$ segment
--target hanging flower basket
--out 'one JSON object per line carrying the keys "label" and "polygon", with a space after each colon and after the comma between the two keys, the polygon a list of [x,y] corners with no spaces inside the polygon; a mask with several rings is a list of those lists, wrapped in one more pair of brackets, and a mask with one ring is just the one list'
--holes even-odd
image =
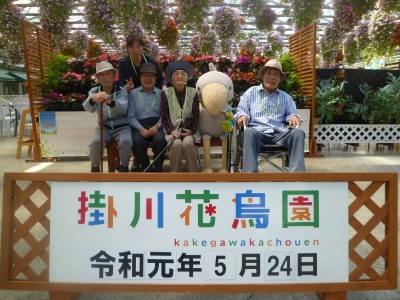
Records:
{"label": "hanging flower basket", "polygon": [[379,0],[378,5],[379,9],[389,13],[398,12],[400,12],[400,2],[397,0]]}
{"label": "hanging flower basket", "polygon": [[368,33],[369,27],[369,23],[367,22],[360,22],[355,33],[356,35],[357,47],[359,50],[367,48],[368,44],[369,46],[370,41]]}
{"label": "hanging flower basket", "polygon": [[86,19],[89,32],[101,38],[108,44],[113,46],[117,45],[117,38],[114,29],[113,31],[114,24],[114,20],[112,14],[112,8],[107,0],[87,0],[86,2],[85,9]]}
{"label": "hanging flower basket", "polygon": [[334,2],[333,0],[334,16],[334,21],[335,27],[338,31],[345,32],[345,33],[349,32],[353,29],[357,22],[355,17],[354,14],[352,5],[350,4],[348,0],[335,0]]}
{"label": "hanging flower basket", "polygon": [[242,0],[242,10],[250,15],[256,15],[262,8],[264,4],[264,0]]}
{"label": "hanging flower basket", "polygon": [[340,46],[341,42],[343,39],[343,33],[340,32],[333,23],[328,23],[324,30],[324,35],[320,41],[321,51],[320,51],[324,62],[329,63],[331,63],[336,57],[339,51]]}
{"label": "hanging flower basket", "polygon": [[390,54],[394,50],[393,43],[393,38],[395,34],[397,28],[397,24],[394,19],[392,14],[380,10],[373,14],[369,26],[369,34],[371,42],[368,50],[370,51],[370,57]]}
{"label": "hanging flower basket", "polygon": [[15,64],[19,64],[23,62],[22,36],[21,33],[21,21],[23,17],[21,11],[18,7],[14,5],[9,2],[0,11],[0,32],[2,36],[1,44],[1,48],[4,48],[11,63]]}
{"label": "hanging flower basket", "polygon": [[236,10],[228,6],[222,6],[216,10],[213,16],[213,23],[215,27],[216,32],[221,39],[232,39],[241,31],[241,26],[240,17]]}
{"label": "hanging flower basket", "polygon": [[177,9],[175,17],[176,22],[181,26],[185,27],[188,29],[195,29],[201,27],[204,18],[207,14],[210,8],[211,4],[211,0],[198,0],[194,1],[182,0],[176,0]]}
{"label": "hanging flower basket", "polygon": [[167,0],[153,0],[147,2],[145,1],[141,12],[138,16],[144,28],[149,32],[159,32],[163,30],[164,22],[164,17],[167,12]]}
{"label": "hanging flower basket", "polygon": [[273,10],[268,6],[264,6],[261,11],[260,13],[256,14],[255,18],[256,28],[259,30],[263,30],[268,31],[273,29],[273,25],[276,21],[277,20],[277,16],[274,10]]}
{"label": "hanging flower basket", "polygon": [[86,49],[88,46],[88,37],[86,33],[80,30],[75,30],[71,35],[71,43],[76,47],[78,52],[79,52],[79,57],[83,57],[84,54]]}
{"label": "hanging flower basket", "polygon": [[210,30],[209,32],[200,36],[199,45],[200,53],[207,55],[214,55],[216,49],[218,44],[217,38],[215,30]]}
{"label": "hanging flower basket", "polygon": [[296,30],[299,30],[307,26],[311,23],[315,21],[322,16],[323,12],[323,8],[324,0],[309,0],[306,5],[305,0],[282,0],[282,3],[287,5],[289,8],[284,10],[284,14],[289,16],[288,23],[294,25]]}
{"label": "hanging flower basket", "polygon": [[343,44],[344,60],[349,64],[353,64],[357,61],[358,55],[357,42],[355,38],[355,33],[349,33],[345,39]]}
{"label": "hanging flower basket", "polygon": [[68,19],[72,11],[74,1],[70,0],[63,1],[45,0],[37,0],[39,8],[39,15],[41,26],[46,30],[50,32],[53,36],[52,40],[53,44],[53,48],[57,49],[61,49],[65,45],[67,41],[69,36],[69,32]]}
{"label": "hanging flower basket", "polygon": [[172,18],[168,17],[164,28],[160,33],[158,37],[158,41],[160,45],[168,47],[171,47],[177,44],[179,37],[179,31],[177,27],[176,23]]}

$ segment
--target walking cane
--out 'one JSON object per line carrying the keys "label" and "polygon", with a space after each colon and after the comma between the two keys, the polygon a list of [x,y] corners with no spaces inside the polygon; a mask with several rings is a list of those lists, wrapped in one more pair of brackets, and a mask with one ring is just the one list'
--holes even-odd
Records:
{"label": "walking cane", "polygon": [[[159,157],[161,157],[161,155],[165,153],[165,152],[174,141],[176,138],[177,137],[173,137],[169,143],[166,146],[157,156],[153,161],[143,172],[144,173],[145,173],[149,170],[148,169],[152,167]],[[183,129],[187,127],[191,122],[191,117],[187,118],[183,124],[181,123],[182,126],[179,127],[178,132],[181,133]]]}
{"label": "walking cane", "polygon": [[100,172],[103,173],[103,102],[101,102],[99,103],[100,107],[99,113],[100,117]]}

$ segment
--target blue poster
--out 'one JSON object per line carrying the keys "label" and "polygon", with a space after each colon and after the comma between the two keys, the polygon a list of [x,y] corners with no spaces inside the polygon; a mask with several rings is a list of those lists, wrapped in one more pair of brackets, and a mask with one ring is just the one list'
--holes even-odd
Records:
{"label": "blue poster", "polygon": [[54,111],[41,111],[39,115],[39,122],[40,130],[41,134],[56,134],[57,132],[56,120],[55,113]]}

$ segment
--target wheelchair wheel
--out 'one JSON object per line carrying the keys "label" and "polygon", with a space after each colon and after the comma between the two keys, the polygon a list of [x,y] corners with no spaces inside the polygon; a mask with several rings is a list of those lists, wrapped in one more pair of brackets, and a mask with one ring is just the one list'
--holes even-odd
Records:
{"label": "wheelchair wheel", "polygon": [[240,167],[239,169],[241,158],[241,151],[239,145],[237,136],[239,132],[238,131],[236,127],[234,127],[233,132],[229,132],[229,141],[228,146],[229,144],[228,151],[228,172],[233,173],[241,172],[240,171]]}

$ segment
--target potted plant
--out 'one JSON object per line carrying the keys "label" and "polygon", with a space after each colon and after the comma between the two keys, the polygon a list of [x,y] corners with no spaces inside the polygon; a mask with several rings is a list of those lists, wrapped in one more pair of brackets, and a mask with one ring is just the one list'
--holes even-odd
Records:
{"label": "potted plant", "polygon": [[340,82],[331,78],[329,79],[323,79],[319,80],[316,89],[316,117],[320,119],[320,123],[325,123],[327,124],[332,123],[335,114],[340,113],[346,100],[344,96],[342,91]]}
{"label": "potted plant", "polygon": [[160,45],[165,46],[169,49],[176,45],[179,39],[179,31],[176,23],[172,18],[168,17],[166,19],[165,26],[159,33],[158,37],[158,41]]}
{"label": "potted plant", "polygon": [[58,88],[63,75],[68,71],[69,71],[71,67],[68,61],[71,57],[62,55],[63,54],[53,54],[52,59],[49,65],[45,70],[46,76],[43,82],[47,90],[47,91],[52,90],[56,91]]}
{"label": "potted plant", "polygon": [[346,112],[350,114],[350,119],[359,118],[368,124],[385,124],[393,122],[400,123],[400,77],[396,77],[390,73],[388,75],[388,84],[382,88],[375,91],[366,83],[362,83],[359,88],[363,95],[363,98],[361,102],[356,102],[350,101],[346,110]]}

